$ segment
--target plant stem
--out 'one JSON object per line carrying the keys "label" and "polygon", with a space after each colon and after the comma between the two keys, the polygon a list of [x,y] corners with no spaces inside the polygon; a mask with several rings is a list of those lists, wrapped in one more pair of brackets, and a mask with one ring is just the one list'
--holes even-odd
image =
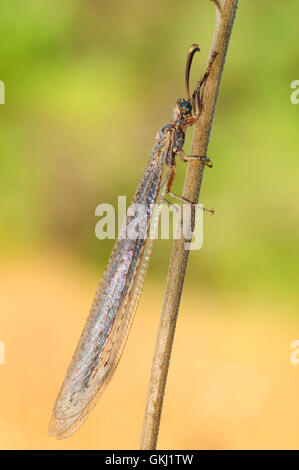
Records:
{"label": "plant stem", "polygon": [[[189,254],[189,250],[185,250],[185,239],[180,239],[174,241],[160,321],[153,361],[142,430],[140,444],[140,448],[152,450],[156,448],[167,376],[176,324]],[[216,21],[209,59],[215,52],[217,53],[204,87],[203,105],[200,118],[195,125],[192,144],[192,155],[206,155],[219,88],[227,50],[235,16],[238,0],[212,0],[216,8]],[[204,164],[199,161],[191,161],[188,165],[184,186],[183,197],[191,201],[198,201],[204,170]]]}

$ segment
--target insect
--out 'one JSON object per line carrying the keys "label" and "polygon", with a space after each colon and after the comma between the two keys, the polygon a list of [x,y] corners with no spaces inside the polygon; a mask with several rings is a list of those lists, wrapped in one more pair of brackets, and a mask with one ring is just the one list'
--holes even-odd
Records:
{"label": "insect", "polygon": [[[167,194],[184,201],[184,199],[174,195],[170,191],[175,174],[175,157],[179,156],[183,161],[198,160],[211,167],[213,163],[205,156],[185,155],[183,148],[186,130],[199,119],[201,107],[201,93],[194,93],[191,100],[189,88],[189,76],[194,53],[200,50],[196,43],[189,48],[186,65],[185,80],[187,100],[180,98],[176,101],[171,121],[158,131],[151,155],[131,204],[141,204],[146,208],[142,221],[144,228],[145,237],[135,237],[120,236],[116,242],[96,294],[86,323],[55,404],[49,427],[49,435],[54,435],[61,439],[71,436],[82,425],[97,402],[111,379],[120,359],[130,328],[139,299],[152,251],[153,239],[148,237],[149,221],[152,206],[157,200],[164,201]],[[213,61],[213,57],[208,67],[197,89],[201,87],[205,80]],[[124,235],[132,217],[127,216],[122,233]],[[191,110],[197,106],[197,113],[194,117]]]}

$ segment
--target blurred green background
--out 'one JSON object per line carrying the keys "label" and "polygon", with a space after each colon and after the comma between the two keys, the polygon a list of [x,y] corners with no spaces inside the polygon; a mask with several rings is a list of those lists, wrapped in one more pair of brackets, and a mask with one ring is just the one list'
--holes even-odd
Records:
{"label": "blurred green background", "polygon": [[[27,0],[3,1],[0,8],[0,49],[1,79],[6,85],[6,103],[0,107],[1,203],[1,245],[4,283],[10,266],[12,270],[11,285],[6,286],[7,300],[1,312],[4,319],[11,297],[15,303],[15,321],[7,325],[6,334],[19,327],[18,314],[31,312],[31,301],[36,295],[41,297],[41,305],[51,301],[51,310],[59,319],[57,299],[42,297],[43,288],[39,283],[47,279],[47,268],[52,269],[64,260],[73,267],[60,279],[62,291],[70,272],[90,273],[90,301],[113,244],[111,240],[100,241],[95,238],[95,207],[102,202],[116,204],[118,195],[132,197],[152,147],[156,131],[170,119],[175,100],[184,94],[184,69],[187,49],[191,43],[198,42],[202,51],[194,62],[191,81],[195,83],[204,70],[214,27],[214,6],[207,0],[169,1],[144,3],[133,0],[110,2],[91,0],[49,1]],[[299,4],[295,0],[286,2],[260,0],[256,2],[241,0],[228,52],[209,148],[209,155],[215,164],[213,170],[206,171],[200,201],[207,207],[216,207],[215,217],[204,216],[204,247],[190,256],[184,297],[218,299],[220,316],[221,306],[241,304],[236,310],[240,316],[249,304],[260,305],[265,316],[274,316],[279,324],[297,312],[299,272],[298,267],[299,197],[298,120],[299,107],[290,103],[290,82],[299,78],[298,31]],[[171,241],[157,241],[146,286],[149,304],[152,293],[163,293],[171,247]],[[26,266],[34,272],[30,280],[27,308],[22,297],[14,294],[14,279],[21,283],[15,285],[16,293],[27,277]],[[173,192],[181,194],[186,166],[179,163]],[[286,341],[284,353],[288,367],[289,341],[297,338],[295,331]],[[89,307],[88,298],[78,313],[82,320]],[[13,431],[8,446],[21,446]],[[52,364],[56,390],[62,377],[58,377]],[[27,448],[36,444],[20,440]],[[190,307],[190,315],[202,315]],[[186,144],[186,152],[190,146],[191,131]],[[176,444],[188,447],[187,440]],[[219,440],[210,447],[222,446]],[[65,329],[60,335],[70,335]],[[55,398],[55,391],[48,400]],[[234,438],[227,445],[234,445]]]}

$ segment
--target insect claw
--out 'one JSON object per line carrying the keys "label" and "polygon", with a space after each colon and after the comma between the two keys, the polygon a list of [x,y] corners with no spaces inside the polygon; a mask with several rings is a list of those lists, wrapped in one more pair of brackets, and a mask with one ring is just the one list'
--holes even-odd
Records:
{"label": "insect claw", "polygon": [[205,162],[205,165],[209,167],[209,168],[213,168],[213,163],[208,157]]}
{"label": "insect claw", "polygon": [[210,160],[211,159],[205,156],[203,156],[199,158],[204,162],[205,166],[206,166],[210,168],[214,167],[213,166],[213,162]]}
{"label": "insect claw", "polygon": [[203,210],[208,212],[212,215],[216,214],[215,213],[215,209],[214,208],[210,209],[204,208],[203,206]]}

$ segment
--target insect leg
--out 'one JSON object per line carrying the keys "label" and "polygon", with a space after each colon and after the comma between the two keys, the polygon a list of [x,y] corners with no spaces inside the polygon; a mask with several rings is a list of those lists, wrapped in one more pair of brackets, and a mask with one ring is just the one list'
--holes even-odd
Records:
{"label": "insect leg", "polygon": [[[189,204],[193,207],[195,207],[199,204],[194,203],[189,200],[185,198],[174,194],[170,192],[168,192],[169,195],[174,198],[184,203]],[[215,212],[215,209],[208,209],[203,207],[203,210],[211,213],[212,216]]]}
{"label": "insect leg", "polygon": [[[170,170],[170,174],[166,175],[165,180],[169,179],[168,180],[166,189],[166,193],[169,193],[174,179],[175,177],[175,163],[171,166]],[[161,198],[158,196],[159,201],[163,202],[161,203],[166,203],[167,205],[172,207],[177,210],[178,210],[178,208],[164,197],[162,198]],[[163,179],[162,181],[164,181]]]}
{"label": "insect leg", "polygon": [[221,13],[222,11],[221,6],[218,0],[211,0],[214,4],[219,12]]}
{"label": "insect leg", "polygon": [[177,211],[179,210],[178,207],[169,201],[164,197],[162,198],[158,197],[158,201],[162,203],[166,203],[168,206],[172,207]]}
{"label": "insect leg", "polygon": [[202,106],[203,90],[200,89],[204,86],[204,85],[208,77],[211,70],[211,68],[215,59],[218,54],[218,52],[214,51],[210,59],[206,70],[202,77],[197,84],[192,96],[193,108],[196,112],[196,118],[198,119],[200,115],[202,110]]}
{"label": "insect leg", "polygon": [[200,161],[204,162],[205,165],[211,168],[213,167],[213,164],[209,158],[205,156],[191,155],[185,155],[184,151],[182,150],[178,151],[177,154],[183,162],[192,161]]}

